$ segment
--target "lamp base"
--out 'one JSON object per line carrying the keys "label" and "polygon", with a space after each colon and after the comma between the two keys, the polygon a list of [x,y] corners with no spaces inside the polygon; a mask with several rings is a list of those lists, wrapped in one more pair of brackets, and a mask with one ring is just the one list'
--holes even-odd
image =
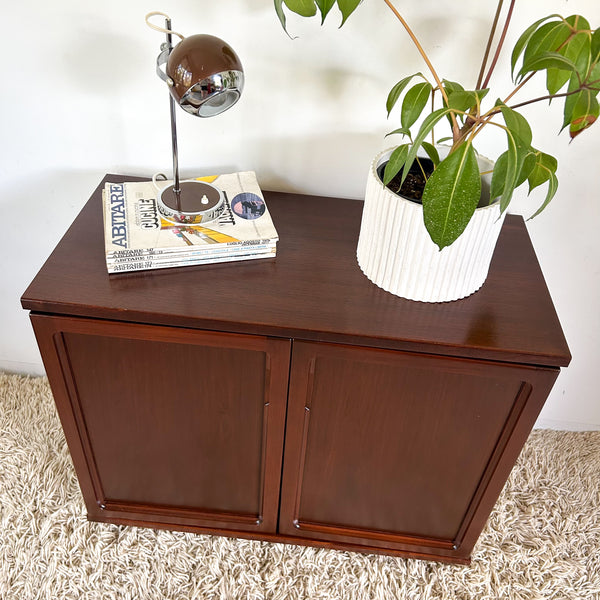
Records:
{"label": "lamp base", "polygon": [[174,223],[189,225],[204,223],[216,219],[223,211],[225,207],[224,194],[219,188],[206,182],[198,181],[186,181],[180,183],[180,191],[176,192],[173,185],[168,186],[160,192],[157,203],[160,214],[166,219]]}

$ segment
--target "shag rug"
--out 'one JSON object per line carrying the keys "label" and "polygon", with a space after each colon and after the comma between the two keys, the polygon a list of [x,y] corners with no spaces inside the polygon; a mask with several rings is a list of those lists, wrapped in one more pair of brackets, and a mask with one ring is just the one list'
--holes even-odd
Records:
{"label": "shag rug", "polygon": [[534,430],[474,551],[472,566],[457,566],[391,557],[94,523],[86,521],[84,505],[46,379],[0,374],[0,596],[1,600],[58,599],[257,599],[261,600],[326,599],[459,599],[495,600],[500,599],[600,599],[600,432],[565,432]]}

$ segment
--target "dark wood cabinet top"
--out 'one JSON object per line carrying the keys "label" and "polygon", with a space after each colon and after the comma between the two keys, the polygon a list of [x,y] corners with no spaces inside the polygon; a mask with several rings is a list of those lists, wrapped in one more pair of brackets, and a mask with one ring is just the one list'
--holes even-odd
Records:
{"label": "dark wood cabinet top", "polygon": [[360,201],[272,192],[265,192],[265,198],[280,237],[276,258],[270,259],[108,275],[105,264],[101,204],[101,191],[105,181],[123,181],[137,178],[107,175],[21,298],[23,307],[36,312],[302,339],[547,366],[566,366],[570,360],[570,353],[522,217],[507,216],[487,279],[482,289],[466,299],[448,303],[430,304],[401,299],[375,286],[362,274],[355,258],[362,208]]}

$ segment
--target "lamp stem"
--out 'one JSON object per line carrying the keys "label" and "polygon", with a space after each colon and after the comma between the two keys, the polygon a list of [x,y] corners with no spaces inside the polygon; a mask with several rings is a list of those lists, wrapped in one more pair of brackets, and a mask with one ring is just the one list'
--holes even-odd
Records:
{"label": "lamp stem", "polygon": [[180,181],[178,163],[178,155],[175,110],[175,103],[173,98],[171,96],[170,101],[171,129],[172,137],[173,172],[174,178],[174,190],[177,200],[177,210],[181,211],[180,200],[181,191],[180,186]]}
{"label": "lamp stem", "polygon": [[[177,210],[181,212],[181,194],[179,173],[178,160],[177,132],[176,129],[176,111],[175,102],[170,92],[169,91],[170,107],[171,135],[172,143],[173,169],[174,186],[173,189],[176,199]],[[172,50],[171,18],[166,18],[166,27],[167,31],[166,36],[169,52]]]}

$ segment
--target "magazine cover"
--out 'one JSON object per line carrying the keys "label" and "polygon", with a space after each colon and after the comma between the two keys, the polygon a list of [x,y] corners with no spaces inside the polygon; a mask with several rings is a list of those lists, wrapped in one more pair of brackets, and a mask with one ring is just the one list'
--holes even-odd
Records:
{"label": "magazine cover", "polygon": [[[216,185],[223,192],[225,206],[218,218],[203,225],[176,224],[166,219],[158,212],[156,187],[151,181],[143,182],[107,183],[103,191],[105,244],[107,264],[114,259],[143,257],[155,259],[162,255],[173,254],[173,260],[181,260],[183,256],[201,250],[206,250],[204,258],[209,261],[209,254],[221,254],[224,249],[237,250],[241,254],[256,254],[257,247],[267,244],[271,245],[277,242],[278,236],[254,172],[249,171],[202,178],[197,179]],[[273,251],[264,256],[274,256]],[[169,182],[159,182],[165,185]]]}

